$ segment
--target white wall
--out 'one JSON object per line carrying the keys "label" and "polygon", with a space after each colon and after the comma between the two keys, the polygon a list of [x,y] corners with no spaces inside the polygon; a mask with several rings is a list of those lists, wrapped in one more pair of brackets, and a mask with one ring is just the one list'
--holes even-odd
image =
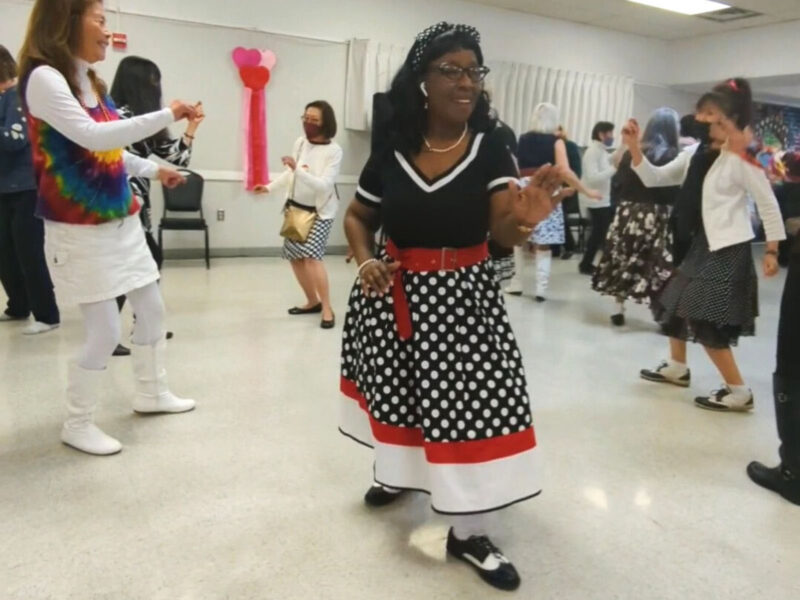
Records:
{"label": "white wall", "polygon": [[673,84],[689,84],[701,82],[715,82],[734,76],[743,76],[749,78],[767,77],[796,74],[800,73],[800,23],[794,22],[785,23],[671,42],[669,50],[670,63],[667,81]]}
{"label": "white wall", "polygon": [[[242,190],[241,183],[227,180],[221,172],[241,170],[239,139],[239,101],[241,89],[228,54],[235,45],[268,47],[276,51],[279,62],[268,90],[270,166],[274,172],[280,168],[279,159],[300,132],[298,118],[305,102],[320,97],[330,100],[339,115],[343,115],[346,40],[354,37],[371,38],[408,45],[418,31],[440,19],[470,23],[481,29],[486,56],[499,60],[512,60],[580,71],[631,75],[638,81],[636,116],[644,119],[651,110],[666,103],[686,103],[685,97],[659,85],[670,80],[667,42],[487,7],[459,0],[342,0],[337,2],[240,0],[223,2],[219,0],[106,0],[111,27],[129,33],[129,53],[151,57],[163,70],[165,96],[204,100],[208,116],[198,135],[192,167],[203,172],[215,171],[207,184],[205,202],[211,222],[211,245],[218,250],[270,248],[280,246],[278,198],[257,200]],[[345,151],[342,192],[343,208],[354,189],[352,183],[368,153],[368,135],[342,131],[337,139]],[[27,0],[0,0],[0,42],[15,50],[20,45],[31,3]],[[200,236],[181,233],[167,233],[166,248],[197,248]],[[112,52],[99,71],[109,81],[123,54]],[[263,30],[327,38],[328,42],[265,34]],[[332,238],[332,245],[345,244],[341,228],[336,226]],[[226,210],[225,222],[213,221],[217,208]],[[160,213],[160,190],[153,195],[156,218]],[[118,26],[112,11],[118,5],[122,8]]]}

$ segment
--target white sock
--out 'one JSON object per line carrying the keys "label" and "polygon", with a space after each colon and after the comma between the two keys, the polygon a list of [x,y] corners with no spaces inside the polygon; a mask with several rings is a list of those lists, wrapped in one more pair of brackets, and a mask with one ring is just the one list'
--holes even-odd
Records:
{"label": "white sock", "polygon": [[375,487],[380,487],[385,491],[392,494],[397,494],[402,492],[403,490],[386,486],[385,485],[374,482],[373,485]]}
{"label": "white sock", "polygon": [[748,400],[751,396],[751,390],[745,385],[727,385],[733,396],[738,399],[744,400]]}
{"label": "white sock", "polygon": [[688,368],[686,363],[679,362],[672,359],[668,359],[667,364],[668,362],[668,366],[671,370],[678,371],[684,373]]}
{"label": "white sock", "polygon": [[487,514],[479,514],[477,515],[454,515],[449,518],[455,537],[461,540],[465,540],[472,536],[490,535],[491,524],[492,518]]}
{"label": "white sock", "polygon": [[615,314],[624,314],[625,312],[625,307],[624,300],[616,300],[615,303],[617,313]]}

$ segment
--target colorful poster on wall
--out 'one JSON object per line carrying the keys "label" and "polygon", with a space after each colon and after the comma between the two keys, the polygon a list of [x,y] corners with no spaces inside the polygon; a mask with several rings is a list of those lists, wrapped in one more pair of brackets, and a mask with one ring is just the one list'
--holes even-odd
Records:
{"label": "colorful poster on wall", "polygon": [[760,103],[755,103],[754,133],[759,146],[758,160],[777,181],[786,177],[783,155],[788,151],[800,152],[800,108]]}
{"label": "colorful poster on wall", "polygon": [[233,50],[232,58],[239,71],[240,78],[244,86],[242,113],[242,127],[245,189],[251,190],[258,185],[267,185],[269,181],[267,146],[267,120],[265,88],[269,82],[272,70],[276,62],[276,56],[272,51],[238,47]]}

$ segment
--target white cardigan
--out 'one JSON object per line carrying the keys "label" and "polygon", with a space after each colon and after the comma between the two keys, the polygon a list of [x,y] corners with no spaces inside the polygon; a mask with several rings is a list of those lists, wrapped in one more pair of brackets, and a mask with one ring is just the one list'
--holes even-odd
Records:
{"label": "white cardigan", "polygon": [[[710,169],[703,182],[702,216],[710,250],[714,251],[754,239],[755,235],[752,225],[748,203],[748,195],[754,199],[765,230],[766,239],[771,242],[785,240],[786,235],[778,203],[763,169],[748,162],[737,154],[723,150]],[[647,187],[672,186],[682,184],[686,176],[692,158],[697,148],[694,146],[682,152],[674,161],[657,168],[645,158],[633,169]]]}
{"label": "white cardigan", "polygon": [[287,168],[282,174],[267,186],[270,194],[282,190],[287,190],[287,196],[294,195],[291,199],[300,204],[316,208],[319,218],[327,220],[335,218],[338,210],[338,198],[335,191],[335,182],[340,170],[343,153],[341,147],[333,141],[328,144],[311,144],[305,137],[301,137],[294,143],[292,157],[297,161],[297,168],[294,172]]}

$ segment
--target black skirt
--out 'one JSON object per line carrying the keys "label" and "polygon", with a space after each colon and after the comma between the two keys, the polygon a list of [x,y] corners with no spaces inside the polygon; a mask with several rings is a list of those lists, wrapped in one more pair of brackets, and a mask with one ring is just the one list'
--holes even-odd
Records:
{"label": "black skirt", "polygon": [[594,290],[621,300],[631,299],[637,302],[649,302],[663,287],[672,274],[673,266],[671,230],[669,226],[670,206],[646,202],[622,201],[616,209],[614,219],[607,235],[602,258],[596,270],[592,284]]}
{"label": "black skirt", "polygon": [[750,242],[745,242],[710,252],[705,232],[701,232],[694,239],[686,257],[663,290],[652,303],[653,314],[665,334],[671,337],[688,341],[698,342],[707,347],[721,349],[736,345],[740,336],[753,336],[755,332],[755,320],[758,315],[758,282]]}

